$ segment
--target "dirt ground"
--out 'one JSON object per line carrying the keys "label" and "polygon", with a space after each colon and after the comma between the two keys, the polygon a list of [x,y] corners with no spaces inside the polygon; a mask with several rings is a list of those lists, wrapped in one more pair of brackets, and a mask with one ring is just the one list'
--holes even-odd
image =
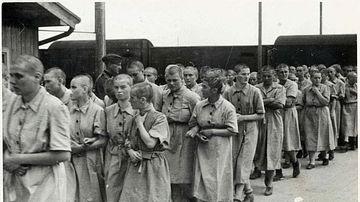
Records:
{"label": "dirt ground", "polygon": [[301,163],[301,174],[296,178],[292,178],[292,167],[283,170],[284,179],[274,183],[274,188],[272,196],[264,196],[265,187],[264,182],[264,171],[260,179],[250,180],[254,191],[255,202],[355,202],[359,201],[358,194],[358,150],[354,151],[349,151],[346,153],[335,152],[335,158],[326,166],[321,165],[323,161],[316,161],[316,167],[310,170],[306,170],[305,168],[308,163],[308,158],[299,159]]}

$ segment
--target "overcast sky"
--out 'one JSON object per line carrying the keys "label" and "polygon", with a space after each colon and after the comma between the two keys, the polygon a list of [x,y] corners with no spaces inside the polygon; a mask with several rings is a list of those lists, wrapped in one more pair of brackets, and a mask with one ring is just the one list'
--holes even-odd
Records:
{"label": "overcast sky", "polygon": [[[106,39],[128,39],[145,38],[151,41],[154,46],[173,46],[246,45],[258,45],[258,1],[230,0],[178,0],[174,1],[168,0],[122,0],[120,1],[105,1],[105,13]],[[320,1],[262,1],[262,24],[263,44],[267,45],[274,44],[275,39],[280,35],[310,35],[319,34],[320,24]],[[358,34],[360,22],[360,0],[347,0],[345,1],[323,1],[323,34]],[[93,1],[60,1],[60,3],[82,19],[76,27],[76,31],[94,32],[95,5]],[[95,34],[84,34],[74,33],[61,40],[95,40]],[[40,40],[59,34],[54,32],[41,32],[40,31]],[[40,29],[54,29],[67,31],[68,27],[50,28],[45,27]],[[47,48],[50,44],[39,47]]]}

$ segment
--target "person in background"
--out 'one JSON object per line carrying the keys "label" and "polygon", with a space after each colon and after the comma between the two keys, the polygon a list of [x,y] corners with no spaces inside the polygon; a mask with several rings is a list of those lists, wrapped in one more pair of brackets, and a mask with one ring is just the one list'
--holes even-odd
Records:
{"label": "person in background", "polygon": [[162,202],[171,202],[171,197],[170,176],[168,163],[164,153],[164,150],[168,149],[170,138],[168,123],[165,115],[155,110],[152,103],[152,88],[150,82],[142,82],[132,86],[130,94],[130,102],[133,109],[138,109],[139,111],[132,120],[128,136],[128,140],[126,144],[126,148],[130,159],[124,182],[123,190],[120,197],[120,202],[129,202],[140,201],[153,202],[157,201]]}
{"label": "person in background", "polygon": [[226,86],[227,84],[228,88],[232,87],[235,83],[235,81],[234,81],[237,75],[235,71],[232,69],[228,69],[227,72],[226,77],[227,75],[227,81]]}
{"label": "person in background", "polygon": [[114,54],[110,53],[112,54],[108,54],[103,57],[102,60],[105,64],[106,67],[105,68],[95,81],[95,94],[102,100],[103,100],[106,94],[105,93],[105,82],[116,75],[120,73],[121,67],[122,57],[118,55]]}
{"label": "person in background", "polygon": [[[337,131],[334,131],[334,136],[341,140],[339,140],[340,145],[343,144],[344,138],[345,137],[340,137],[341,125],[341,114],[342,102],[345,95],[345,83],[336,78],[336,72],[334,68],[333,67],[329,67],[327,70],[329,79],[329,81],[335,84],[335,89],[336,95],[333,95],[331,99],[335,100],[334,101],[335,107],[335,117],[337,129]],[[321,161],[321,156],[320,159]]]}
{"label": "person in background", "polygon": [[221,71],[217,71],[212,69],[207,72],[204,78],[202,91],[205,99],[197,103],[189,122],[190,129],[185,135],[192,138],[199,138],[199,142],[196,149],[194,167],[193,195],[199,201],[233,201],[233,187],[232,144],[232,138],[238,131],[236,112],[234,106],[220,95],[223,87],[222,75]]}
{"label": "person in background", "polygon": [[[297,158],[306,158],[308,155],[305,142],[306,136],[304,129],[303,122],[304,124],[304,113],[303,108],[299,107],[297,108],[298,112],[298,119],[300,135],[302,150],[300,150],[297,154]],[[296,68],[296,76],[298,77],[298,81],[297,82],[299,93],[300,91],[303,96],[304,90],[305,88],[311,85],[312,85],[311,81],[305,78],[305,75],[308,71],[306,66],[302,65]]]}
{"label": "person in background", "polygon": [[[329,109],[330,113],[331,121],[332,126],[334,135],[334,144],[335,148],[336,148],[338,144],[338,140],[339,134],[336,132],[338,131],[337,128],[339,127],[336,122],[336,118],[335,107],[336,107],[335,98],[337,94],[335,84],[329,81],[328,73],[328,69],[322,69],[324,70],[320,71],[321,75],[321,83],[325,85],[329,88],[330,92],[330,96]],[[331,149],[329,152],[329,160],[333,160],[334,158],[334,153]],[[323,159],[320,152],[318,160],[322,160]]]}
{"label": "person in background", "polygon": [[330,101],[330,92],[329,88],[325,85],[321,83],[321,75],[316,68],[311,71],[311,77],[312,85],[305,88],[304,93],[303,100],[305,105],[304,114],[304,130],[306,134],[306,146],[309,153],[309,163],[306,167],[306,169],[313,169],[315,166],[315,152],[320,150],[323,161],[322,165],[328,165],[329,161],[326,157],[326,151],[333,150],[334,148],[334,137],[333,130],[331,122],[330,114],[328,106]]}
{"label": "person in background", "polygon": [[346,83],[346,77],[343,76],[343,74],[344,74],[340,65],[338,64],[334,64],[330,66],[333,67],[335,69],[336,73],[336,77],[343,82]]}
{"label": "person in background", "polygon": [[44,78],[43,82],[44,82],[45,89],[51,94],[58,98],[69,108],[71,107],[71,101],[70,97],[71,91],[65,87],[66,78],[66,74],[61,69],[57,67],[53,67],[45,71]]}
{"label": "person in background", "polygon": [[[145,79],[144,72],[144,68],[143,64],[139,61],[131,61],[128,66],[127,69],[127,74],[131,76],[134,84],[140,83],[146,81]],[[163,91],[162,88],[153,83],[151,83],[149,82],[152,88],[153,93],[152,100],[154,107],[157,111],[161,111],[162,107],[162,95]]]}
{"label": "person in background", "polygon": [[105,82],[105,91],[106,95],[105,95],[104,99],[103,103],[104,101],[105,108],[110,106],[118,101],[115,95],[114,86],[114,82],[113,80],[114,76],[113,78],[109,79]]}
{"label": "person in background", "polygon": [[294,66],[289,66],[289,73],[296,74],[296,67]]}
{"label": "person in background", "polygon": [[200,81],[203,82],[203,80],[206,76],[206,72],[212,68],[209,66],[204,66],[200,68],[200,73],[199,71],[200,77]]}
{"label": "person in background", "polygon": [[156,79],[157,81],[158,75],[158,71],[153,67],[147,67],[144,71],[144,75],[147,80],[151,83],[154,83],[155,84]]}
{"label": "person in background", "polygon": [[169,164],[171,184],[171,197],[173,202],[178,202],[190,200],[192,198],[191,191],[191,184],[193,180],[193,168],[194,154],[196,145],[196,141],[191,138],[186,138],[185,135],[189,128],[188,123],[194,108],[197,102],[200,101],[200,96],[183,85],[183,75],[186,75],[181,67],[175,65],[171,65],[166,72],[165,76],[169,90],[164,91],[162,113],[164,113],[168,120],[170,132],[170,148],[164,152]]}
{"label": "person in background", "polygon": [[129,101],[132,83],[132,79],[129,75],[123,74],[119,74],[113,78],[113,87],[117,101],[117,103],[113,104],[105,109],[106,119],[106,128],[109,139],[105,152],[105,166],[104,170],[105,172],[106,194],[107,202],[117,202],[119,201],[122,190],[126,172],[128,165],[129,156],[126,151],[125,142],[129,132],[132,119],[135,114],[135,110],[133,110]]}
{"label": "person in background", "polygon": [[[8,87],[9,77],[10,77],[9,72],[5,64],[3,62],[2,65],[2,111],[4,116],[4,111],[9,107],[7,107],[12,101],[16,96],[16,94],[12,92],[9,88],[11,87],[9,85]],[[4,118],[3,116],[3,120],[4,122]]]}
{"label": "person in background", "polygon": [[318,67],[317,68],[320,73],[323,69],[326,69],[326,66],[324,64],[320,64],[316,66]]}
{"label": "person in background", "polygon": [[282,148],[283,142],[283,122],[281,114],[280,109],[284,108],[286,101],[286,91],[284,87],[277,83],[273,81],[276,73],[273,67],[269,65],[262,67],[261,73],[263,82],[255,86],[260,89],[263,98],[265,109],[265,118],[263,122],[260,122],[260,131],[258,141],[257,150],[257,154],[255,160],[255,166],[261,170],[265,170],[265,181],[266,189],[264,194],[267,196],[271,195],[273,192],[273,181],[275,169],[280,169],[281,155]]}
{"label": "person in background", "polygon": [[71,141],[72,157],[71,161],[75,170],[76,182],[76,201],[82,202],[91,201],[96,201],[100,202],[105,201],[105,190],[103,172],[103,154],[101,150],[107,144],[107,137],[105,131],[105,116],[104,109],[92,101],[89,96],[92,91],[91,81],[87,75],[77,75],[71,81],[71,99],[75,101],[74,105],[70,109],[71,122],[70,127]]}
{"label": "person in background", "polygon": [[356,138],[358,134],[358,130],[357,111],[358,113],[357,106],[357,76],[355,72],[351,72],[347,74],[347,81],[345,88],[345,95],[344,102],[342,110],[342,130],[344,138],[345,144],[345,149],[347,152],[347,145],[350,144],[350,150],[355,150],[356,144]]}
{"label": "person in background", "polygon": [[258,84],[258,78],[257,80],[258,74],[257,72],[251,72],[249,78],[249,84],[250,84],[254,86]]}
{"label": "person in background", "polygon": [[44,69],[43,65],[39,59],[33,56],[27,55],[20,55],[13,63],[10,69],[10,83],[13,87],[14,91],[17,95],[9,102],[3,115],[3,140],[5,144],[3,149],[4,189],[4,198],[5,202],[14,201],[36,202],[41,201],[66,202],[66,186],[64,186],[64,179],[67,179],[63,162],[69,160],[71,151],[69,125],[70,116],[67,108],[59,99],[48,93],[40,84],[43,74]]}
{"label": "person in background", "polygon": [[350,65],[346,65],[348,66],[344,66],[343,69],[343,74],[346,79],[347,75],[347,74],[354,71],[354,67]]}
{"label": "person in background", "polygon": [[253,190],[250,183],[249,179],[258,139],[258,120],[262,120],[264,118],[265,110],[262,97],[259,89],[249,84],[250,68],[244,64],[239,64],[235,66],[234,71],[236,74],[236,84],[224,93],[224,98],[231,102],[235,107],[237,115],[238,127],[239,133],[233,137],[232,154],[233,158],[234,176],[234,188],[235,192],[234,197],[234,201],[241,201],[242,197],[244,191],[245,197],[242,201],[245,202],[253,202],[254,200]]}
{"label": "person in background", "polygon": [[[105,104],[103,100],[96,96],[94,92],[93,91],[89,91],[89,97],[94,103],[98,105],[104,109],[105,108]],[[88,77],[89,81],[90,87],[93,88],[93,84],[94,85],[92,77],[88,74],[82,74],[87,77]],[[76,101],[72,100],[73,104],[74,104],[74,102]]]}
{"label": "person in background", "polygon": [[[279,64],[277,67],[278,71],[277,72],[280,85],[284,86],[286,91],[286,101],[283,109],[280,110],[282,114],[284,128],[283,129],[284,135],[282,148],[285,153],[285,162],[282,168],[289,168],[291,161],[293,168],[293,177],[296,178],[300,173],[300,168],[301,166],[296,156],[295,151],[301,150],[300,135],[298,121],[298,116],[297,111],[295,105],[296,98],[298,93],[298,87],[296,83],[288,79],[289,67],[285,64]],[[281,180],[283,178],[282,169],[277,169],[274,177],[274,181]]]}
{"label": "person in background", "polygon": [[201,84],[197,84],[196,82],[198,78],[198,69],[195,67],[191,66],[187,66],[184,70],[184,81],[187,88],[199,95],[201,99],[203,99],[201,89]]}

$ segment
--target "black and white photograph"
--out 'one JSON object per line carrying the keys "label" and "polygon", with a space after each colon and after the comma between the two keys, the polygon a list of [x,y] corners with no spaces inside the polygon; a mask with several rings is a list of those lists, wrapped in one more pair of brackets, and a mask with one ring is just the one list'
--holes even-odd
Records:
{"label": "black and white photograph", "polygon": [[308,0],[301,1],[281,0],[251,1],[219,0],[122,0],[88,1],[61,0],[57,2],[39,1],[1,1],[2,37],[2,159],[2,181],[0,201],[9,202],[324,202],[358,202],[358,132],[357,67],[359,55],[357,35],[360,29],[360,1]]}

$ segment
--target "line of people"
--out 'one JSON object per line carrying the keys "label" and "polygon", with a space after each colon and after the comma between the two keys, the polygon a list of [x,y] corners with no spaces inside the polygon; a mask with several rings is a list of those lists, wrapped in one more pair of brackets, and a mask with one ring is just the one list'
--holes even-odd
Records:
{"label": "line of people", "polygon": [[[298,158],[309,156],[309,163],[305,168],[310,169],[315,168],[315,153],[320,151],[319,159],[326,165],[334,156],[333,151],[342,130],[345,142],[350,142],[350,148],[354,150],[357,133],[357,96],[356,73],[350,71],[343,79],[346,84],[336,79],[337,65],[325,69],[320,65],[309,69],[302,65],[295,69],[282,63],[275,68],[268,65],[263,67],[259,73],[251,72],[247,64],[239,64],[227,71],[218,68],[202,67],[199,74],[197,67],[175,64],[168,65],[165,70],[166,85],[159,86],[154,83],[157,77],[156,69],[151,67],[145,68],[139,60],[128,63],[127,74],[119,74],[122,59],[119,55],[109,54],[103,57],[106,68],[94,83],[89,75],[78,75],[71,79],[70,90],[65,87],[66,76],[60,68],[51,68],[45,71],[39,59],[24,54],[12,63],[10,71],[10,87],[18,96],[6,88],[8,76],[3,64],[3,111],[4,179],[4,201],[96,201],[100,202],[141,201],[255,201],[250,180],[260,177],[261,171],[265,171],[265,195],[273,194],[273,182],[283,178],[281,168],[293,167],[293,178],[300,174],[300,165]],[[285,156],[285,164],[281,165],[282,150]],[[199,76],[202,84],[195,83]],[[307,72],[311,80],[304,78]]]}

